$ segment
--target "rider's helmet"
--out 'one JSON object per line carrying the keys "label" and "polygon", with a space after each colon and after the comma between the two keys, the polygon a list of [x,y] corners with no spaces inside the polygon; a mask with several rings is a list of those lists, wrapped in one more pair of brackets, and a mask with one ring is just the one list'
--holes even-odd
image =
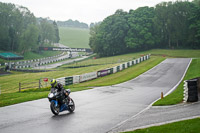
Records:
{"label": "rider's helmet", "polygon": [[51,83],[51,85],[53,88],[57,86],[57,82],[56,79],[52,79],[50,83]]}

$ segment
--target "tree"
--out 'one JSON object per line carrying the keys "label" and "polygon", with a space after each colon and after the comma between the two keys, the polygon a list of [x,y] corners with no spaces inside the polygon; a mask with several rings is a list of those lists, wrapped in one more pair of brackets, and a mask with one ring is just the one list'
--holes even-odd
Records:
{"label": "tree", "polygon": [[50,44],[54,42],[55,38],[54,30],[55,30],[53,25],[49,22],[48,23],[47,19],[42,19],[39,24],[40,34],[41,38],[40,41],[41,39],[40,44],[42,46],[46,45],[45,44],[45,43],[48,44]]}
{"label": "tree", "polygon": [[189,26],[190,31],[188,39],[190,46],[191,44],[193,48],[200,48],[200,2],[199,0],[195,0],[197,1],[194,1],[194,4],[191,17],[189,18],[190,28]]}
{"label": "tree", "polygon": [[91,27],[90,28],[90,32],[89,45],[91,48],[93,52],[97,53],[101,53],[101,51],[100,50],[104,48],[100,47],[102,46],[98,44],[98,41],[100,41],[96,39],[98,39],[97,35],[99,28],[100,24],[95,24]]}
{"label": "tree", "polygon": [[56,22],[54,20],[53,24],[55,33],[53,34],[55,34],[55,38],[54,42],[57,43],[59,43],[60,38],[59,35],[59,30]]}
{"label": "tree", "polygon": [[101,56],[107,56],[121,54],[126,52],[139,51],[154,48],[200,48],[200,9],[199,0],[195,0],[192,2],[186,1],[168,2],[164,2],[157,4],[155,8],[151,7],[141,7],[135,10],[130,10],[129,13],[123,12],[122,10],[118,10],[112,15],[104,19],[104,20],[100,25],[92,27],[94,26],[91,23],[90,34],[91,34],[90,41],[90,47]]}
{"label": "tree", "polygon": [[141,7],[134,11],[135,10],[130,10],[128,17],[128,22],[129,28],[128,33],[125,39],[126,39],[126,43],[127,47],[134,49],[140,50],[143,49],[149,49],[153,47],[155,43],[155,38],[153,34],[154,33],[153,20],[155,14],[154,12],[154,8],[145,7]]}
{"label": "tree", "polygon": [[53,43],[58,43],[60,39],[59,36],[59,31],[57,25],[55,21],[54,22],[47,19],[37,19],[39,21],[36,21],[36,18],[28,9],[28,8],[20,6],[16,6],[13,4],[0,3],[0,50],[11,51],[19,52],[23,54],[28,51],[35,51],[38,47],[39,45],[43,45],[46,43],[50,44]]}
{"label": "tree", "polygon": [[178,1],[173,3],[171,2],[167,2],[169,3],[164,2],[157,5],[156,4],[155,13],[156,14],[155,17],[154,22],[157,27],[158,36],[160,36],[160,44],[163,44],[159,46],[163,48],[191,48],[191,43],[188,41],[192,39],[187,38],[192,34],[191,29],[190,31],[189,26],[190,28],[189,19],[192,15],[193,17],[192,13],[195,5],[190,2],[184,1],[186,2],[180,2]]}
{"label": "tree", "polygon": [[90,45],[94,51],[95,51],[101,56],[108,56],[120,54],[125,53],[125,52],[127,49],[126,47],[124,38],[125,38],[128,28],[126,17],[127,13],[122,10],[117,10],[114,15],[112,15],[106,18],[99,26],[95,26],[94,28],[91,28],[90,35],[91,33],[90,44]]}
{"label": "tree", "polygon": [[29,25],[26,30],[22,35],[21,37],[21,41],[20,46],[21,54],[23,54],[28,51],[31,51],[31,49],[33,50],[37,48],[37,44],[36,46],[37,43],[39,31],[37,27],[34,25]]}

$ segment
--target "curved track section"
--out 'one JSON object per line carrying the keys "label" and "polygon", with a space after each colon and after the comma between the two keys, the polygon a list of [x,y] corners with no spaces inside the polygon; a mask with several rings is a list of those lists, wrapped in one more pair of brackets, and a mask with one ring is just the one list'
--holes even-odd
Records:
{"label": "curved track section", "polygon": [[100,87],[90,90],[83,91],[77,92],[72,93],[71,96],[74,100],[76,104],[76,108],[75,112],[71,114],[67,112],[63,112],[58,116],[54,116],[51,112],[49,107],[49,103],[47,98],[39,100],[24,103],[11,106],[5,107],[0,108],[0,131],[7,133],[36,133],[34,132],[41,133],[47,132],[50,133],[60,132],[81,133],[104,133],[110,131],[113,127],[137,114],[146,108],[154,101],[160,97],[161,91],[165,94],[179,82],[184,74],[187,67],[190,62],[190,59],[167,59],[147,72],[134,79],[124,83],[116,85],[104,87]]}

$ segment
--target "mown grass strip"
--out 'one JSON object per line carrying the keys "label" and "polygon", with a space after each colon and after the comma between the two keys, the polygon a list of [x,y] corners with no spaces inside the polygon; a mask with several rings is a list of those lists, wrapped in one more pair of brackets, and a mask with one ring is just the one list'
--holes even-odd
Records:
{"label": "mown grass strip", "polygon": [[175,91],[174,91],[169,95],[165,97],[164,98],[159,100],[153,104],[153,106],[157,106],[172,105],[180,103],[183,101],[183,85],[185,80],[194,79],[192,78],[200,77],[200,59],[193,59],[187,72],[183,80],[180,84]]}
{"label": "mown grass strip", "polygon": [[197,119],[186,120],[178,122],[168,124],[159,126],[149,127],[151,128],[139,129],[134,131],[126,132],[124,133],[199,133],[200,129],[200,118],[195,118]]}

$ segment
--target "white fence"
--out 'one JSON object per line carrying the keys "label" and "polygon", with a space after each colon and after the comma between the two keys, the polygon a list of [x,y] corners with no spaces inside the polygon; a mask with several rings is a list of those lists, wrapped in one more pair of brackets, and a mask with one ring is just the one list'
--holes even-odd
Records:
{"label": "white fence", "polygon": [[97,72],[90,72],[92,73],[88,73],[81,75],[80,76],[80,82],[82,82],[90,80],[97,78]]}

